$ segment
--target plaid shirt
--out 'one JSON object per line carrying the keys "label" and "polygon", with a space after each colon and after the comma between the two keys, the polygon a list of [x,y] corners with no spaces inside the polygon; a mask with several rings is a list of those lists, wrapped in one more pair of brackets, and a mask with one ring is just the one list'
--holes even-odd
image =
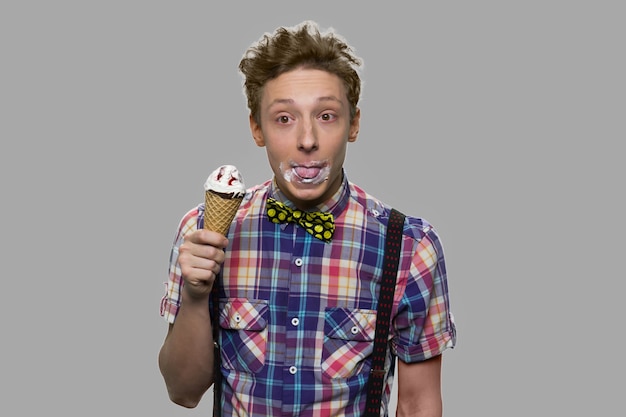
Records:
{"label": "plaid shirt", "polygon": [[[376,311],[382,271],[385,232],[390,209],[347,180],[344,175],[343,185],[333,198],[318,209],[333,212],[337,229],[331,243],[323,243],[295,224],[272,224],[265,215],[265,200],[270,196],[293,206],[271,181],[249,189],[228,233],[230,242],[222,269],[219,312],[220,344],[222,352],[223,396],[223,416],[358,416],[363,414],[366,397],[366,385],[374,339]],[[445,265],[441,243],[432,226],[422,219],[406,216],[402,248],[389,336],[391,349],[387,358],[388,371],[380,415],[387,415],[394,370],[394,356],[405,362],[424,361],[455,345],[456,332],[449,306]],[[185,233],[202,226],[203,203],[185,215],[179,225],[171,254],[169,279],[160,312],[168,322],[173,323],[179,306],[182,280],[177,258],[179,246]]]}

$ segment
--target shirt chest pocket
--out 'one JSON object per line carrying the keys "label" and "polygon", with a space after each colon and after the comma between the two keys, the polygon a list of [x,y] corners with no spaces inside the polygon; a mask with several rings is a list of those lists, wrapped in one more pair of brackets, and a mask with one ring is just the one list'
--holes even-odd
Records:
{"label": "shirt chest pocket", "polygon": [[366,366],[366,360],[373,351],[373,343],[375,332],[376,310],[334,308],[326,308],[325,315],[325,322],[324,337],[321,367],[324,375],[330,378],[348,378],[362,372],[369,372],[369,365]]}
{"label": "shirt chest pocket", "polygon": [[243,298],[232,298],[220,301],[220,315],[219,319],[220,331],[220,342],[222,358],[222,366],[227,369],[231,369],[244,372],[253,373],[259,372],[265,364],[265,360],[267,337],[267,329],[268,307],[266,300],[251,300]]}

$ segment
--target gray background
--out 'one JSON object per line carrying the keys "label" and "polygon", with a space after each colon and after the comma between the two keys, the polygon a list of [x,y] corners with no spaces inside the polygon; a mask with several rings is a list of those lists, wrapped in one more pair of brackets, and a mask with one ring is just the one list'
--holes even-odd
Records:
{"label": "gray background", "polygon": [[452,306],[458,326],[458,348],[445,352],[443,386],[446,416],[615,415],[623,394],[622,269],[624,248],[623,155],[625,101],[624,8],[619,1],[490,1],[406,2],[188,2],[130,1],[4,1],[0,7],[0,130],[2,149],[0,156],[3,327],[0,359],[1,403],[11,416],[30,416],[52,411],[69,416],[100,415],[209,416],[210,398],[193,411],[169,403],[157,365],[157,355],[167,327],[157,313],[164,290],[170,246],[179,217],[203,198],[202,182],[213,168],[226,162],[239,166],[249,186],[269,178],[265,153],[251,141],[237,64],[245,48],[267,31],[311,18],[345,36],[365,62],[360,139],[349,147],[346,169],[352,180],[403,212],[428,218],[440,231],[447,254]]}

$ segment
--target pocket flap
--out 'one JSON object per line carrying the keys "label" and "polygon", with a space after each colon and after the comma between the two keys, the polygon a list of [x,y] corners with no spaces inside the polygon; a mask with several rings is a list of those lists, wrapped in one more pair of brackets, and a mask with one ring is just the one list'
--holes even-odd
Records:
{"label": "pocket flap", "polygon": [[220,302],[220,318],[219,322],[220,326],[225,329],[244,330],[260,331],[266,328],[267,324],[268,305],[266,300],[251,300],[243,298],[233,298]]}
{"label": "pocket flap", "polygon": [[325,333],[328,337],[338,339],[360,341],[370,341],[374,340],[375,330],[376,310],[355,309],[337,308],[326,308]]}

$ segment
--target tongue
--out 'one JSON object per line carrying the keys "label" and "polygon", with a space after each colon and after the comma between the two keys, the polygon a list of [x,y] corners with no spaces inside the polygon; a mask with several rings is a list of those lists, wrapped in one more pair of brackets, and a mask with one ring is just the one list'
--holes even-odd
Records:
{"label": "tongue", "polygon": [[300,166],[295,168],[295,171],[298,176],[304,179],[309,179],[314,178],[319,175],[321,169],[317,167],[315,167],[309,168]]}

